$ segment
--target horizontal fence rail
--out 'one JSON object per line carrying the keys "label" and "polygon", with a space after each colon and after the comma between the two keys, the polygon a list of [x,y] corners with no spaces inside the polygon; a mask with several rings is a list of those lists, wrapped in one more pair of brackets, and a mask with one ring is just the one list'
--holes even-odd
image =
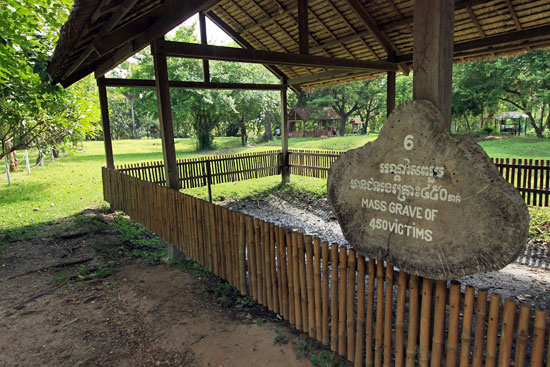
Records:
{"label": "horizontal fence rail", "polygon": [[540,367],[549,363],[548,311],[533,310],[527,305],[518,304],[513,300],[456,282],[436,281],[395,270],[392,265],[356,254],[353,249],[321,241],[316,238],[219,206],[115,170],[103,168],[104,196],[113,209],[125,211],[128,215],[234,286],[244,295],[248,295],[301,330],[359,366],[525,366]]}
{"label": "horizontal fence rail", "polygon": [[[280,150],[266,152],[204,157],[178,160],[179,177],[183,188],[190,188],[208,185],[209,180],[208,169],[210,164],[210,184],[216,184],[277,175],[281,172],[282,154]],[[528,205],[549,207],[550,203],[550,160],[545,160],[494,158],[493,162],[505,179],[516,187]],[[345,152],[341,151],[306,150],[289,150],[289,163],[291,175],[296,175],[320,178],[327,178],[329,169],[336,159]],[[165,181],[164,165],[160,161],[147,163],[118,166],[118,170],[134,177],[151,182],[164,185]]]}

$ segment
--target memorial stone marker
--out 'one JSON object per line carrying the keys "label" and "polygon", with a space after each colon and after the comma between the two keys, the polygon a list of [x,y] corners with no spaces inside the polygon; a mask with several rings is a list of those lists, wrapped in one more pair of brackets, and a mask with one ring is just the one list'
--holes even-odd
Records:
{"label": "memorial stone marker", "polygon": [[411,101],[403,104],[390,115],[377,140],[342,155],[333,165],[329,173],[328,184],[329,199],[347,240],[356,251],[368,257],[383,259],[410,273],[436,279],[452,279],[479,272],[498,270],[516,259],[524,248],[528,232],[529,214],[524,200],[513,186],[504,180],[485,152],[472,140],[451,136],[444,126],[440,113],[432,103],[427,101]]}

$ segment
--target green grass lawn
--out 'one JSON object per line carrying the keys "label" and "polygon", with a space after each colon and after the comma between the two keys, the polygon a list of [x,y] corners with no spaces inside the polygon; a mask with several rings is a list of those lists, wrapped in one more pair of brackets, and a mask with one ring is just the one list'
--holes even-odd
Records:
{"label": "green grass lawn", "polygon": [[[44,168],[33,168],[31,174],[24,172],[23,151],[18,154],[21,164],[21,171],[12,175],[12,185],[8,187],[4,171],[0,175],[0,230],[47,222],[75,214],[84,208],[103,205],[101,175],[101,168],[105,163],[103,148],[103,142],[84,142],[84,152],[75,152],[54,162],[46,160]],[[480,143],[490,156],[543,159],[550,159],[550,139],[521,138],[499,139]],[[113,147],[115,164],[123,164],[162,160],[162,148],[160,139],[113,141]],[[196,152],[194,141],[190,139],[176,139],[177,158],[187,158],[210,154],[241,153],[276,149],[280,147],[281,141],[277,140],[266,144],[257,144],[250,147],[241,147],[239,138],[223,138],[215,139],[216,150],[206,152]],[[346,150],[355,148],[375,139],[376,135],[328,138],[296,138],[289,141],[290,148],[299,149],[323,149]],[[273,177],[253,184],[240,185],[236,183],[213,186],[214,197],[234,198],[252,194],[257,195],[274,189],[278,183],[278,177]],[[314,179],[310,181],[300,179],[295,189],[300,190],[308,190],[315,194],[323,191],[324,181]],[[37,152],[30,153],[31,164],[35,161]]]}

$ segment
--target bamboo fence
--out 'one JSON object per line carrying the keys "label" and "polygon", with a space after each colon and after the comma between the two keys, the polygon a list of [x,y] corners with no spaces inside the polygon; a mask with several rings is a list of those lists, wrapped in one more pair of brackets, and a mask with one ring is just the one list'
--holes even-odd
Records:
{"label": "bamboo fence", "polygon": [[397,271],[392,265],[376,259],[366,259],[346,247],[327,243],[295,231],[222,207],[115,170],[103,168],[104,196],[114,210],[122,211],[234,286],[244,295],[250,296],[301,330],[358,366],[532,366],[550,366],[548,315],[547,310],[532,310],[528,305],[518,304],[512,299],[502,299],[498,294],[463,286],[456,282],[436,281]]}
{"label": "bamboo fence", "polygon": [[[183,189],[244,180],[277,175],[281,173],[281,151],[270,151],[268,152],[237,154],[233,155],[215,156],[178,160],[179,179]],[[546,207],[550,206],[550,160],[515,159],[505,158],[493,158],[493,162],[506,180],[514,185],[528,205]],[[292,175],[320,178],[327,178],[330,167],[344,151],[300,150],[289,150],[289,159],[290,171]],[[117,170],[146,181],[164,185],[165,181],[164,166],[162,162],[148,162],[139,164],[130,164],[118,166]]]}

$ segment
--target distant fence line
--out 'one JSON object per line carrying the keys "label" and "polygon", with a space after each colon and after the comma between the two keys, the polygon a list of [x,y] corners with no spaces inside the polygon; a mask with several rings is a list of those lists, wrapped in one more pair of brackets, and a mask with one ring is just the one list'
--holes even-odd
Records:
{"label": "distant fence line", "polygon": [[[178,160],[178,170],[180,181],[184,189],[211,185],[221,183],[278,175],[281,171],[282,155],[280,150],[274,150],[265,152],[210,156]],[[492,158],[493,162],[505,179],[516,187],[528,205],[549,207],[550,203],[550,160],[517,159],[503,158]],[[320,178],[327,178],[330,167],[344,151],[304,150],[289,150],[289,162],[291,175],[296,175]],[[149,162],[145,163],[117,166],[118,170],[134,177],[151,182],[164,185],[165,181],[164,166],[162,162]]]}
{"label": "distant fence line", "polygon": [[114,210],[121,210],[204,266],[230,283],[244,295],[248,295],[304,332],[359,366],[469,366],[525,366],[540,367],[550,364],[548,326],[548,310],[531,310],[529,305],[518,304],[512,299],[504,299],[496,293],[489,295],[487,290],[464,286],[457,282],[437,281],[398,271],[382,260],[368,259],[343,246],[323,242],[316,238],[208,202],[115,170],[102,168],[104,196]]}

